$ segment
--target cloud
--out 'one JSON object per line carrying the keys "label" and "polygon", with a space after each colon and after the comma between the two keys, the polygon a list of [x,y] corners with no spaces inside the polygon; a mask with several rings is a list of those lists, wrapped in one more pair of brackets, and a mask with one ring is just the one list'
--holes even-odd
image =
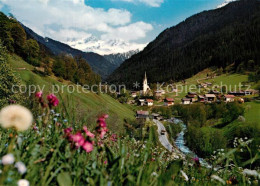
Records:
{"label": "cloud", "polygon": [[115,34],[119,40],[120,39],[127,41],[130,41],[140,39],[145,37],[147,32],[152,30],[153,29],[152,25],[142,22],[138,22],[126,26],[110,29],[108,33],[102,35],[101,38],[104,40],[110,39],[114,39]]}
{"label": "cloud", "polygon": [[[153,30],[152,25],[141,21],[132,23],[132,15],[128,10],[111,8],[107,10],[100,8],[94,8],[85,4],[83,0],[1,0],[3,4],[8,6],[15,17],[24,24],[32,29],[40,35],[58,40],[62,42],[75,41],[87,38],[91,35],[95,35],[96,37],[107,38],[113,40],[122,39],[126,41],[134,41],[146,37],[147,32]],[[156,4],[150,3],[150,4],[155,6],[158,2],[164,0],[151,0]],[[147,0],[137,0],[140,1],[149,1]]]}
{"label": "cloud", "polygon": [[135,4],[139,3],[143,3],[149,6],[154,7],[160,7],[163,2],[164,4],[164,0],[111,0],[114,1],[121,1],[135,3]]}

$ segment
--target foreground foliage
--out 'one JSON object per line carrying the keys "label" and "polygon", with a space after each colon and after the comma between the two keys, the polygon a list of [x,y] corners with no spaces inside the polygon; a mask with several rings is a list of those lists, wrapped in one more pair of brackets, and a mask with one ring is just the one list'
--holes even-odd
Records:
{"label": "foreground foliage", "polygon": [[[44,122],[46,115],[40,115],[30,129],[23,133],[18,133],[12,129],[1,129],[0,157],[2,158],[0,181],[7,185],[15,185],[18,180],[23,183],[27,180],[33,185],[123,185],[156,185],[189,184],[200,185],[223,184],[237,184],[241,185],[250,184],[258,184],[259,175],[258,171],[246,169],[239,167],[233,159],[234,153],[247,149],[249,144],[254,139],[243,142],[236,139],[236,147],[229,151],[220,150],[215,153],[211,160],[212,167],[205,167],[201,166],[197,159],[192,159],[188,158],[182,159],[175,156],[158,146],[154,141],[156,137],[151,129],[148,137],[144,140],[136,140],[127,136],[114,137],[117,135],[107,132],[103,136],[100,127],[106,127],[102,118],[98,120],[97,129],[88,127],[86,135],[91,137],[93,148],[75,148],[80,143],[72,143],[69,139],[76,140],[74,132],[71,139],[66,135],[72,131],[82,131],[83,124],[89,126],[87,123],[78,123],[77,125],[71,126],[63,116],[63,112],[57,114],[54,110],[50,110],[47,123]],[[259,157],[254,157],[249,162],[245,162],[245,166],[249,165]],[[49,100],[50,107],[55,105]],[[6,161],[6,153],[10,161]],[[108,128],[114,123],[108,123]],[[25,172],[23,165],[26,165]],[[17,165],[17,161],[22,163]]]}

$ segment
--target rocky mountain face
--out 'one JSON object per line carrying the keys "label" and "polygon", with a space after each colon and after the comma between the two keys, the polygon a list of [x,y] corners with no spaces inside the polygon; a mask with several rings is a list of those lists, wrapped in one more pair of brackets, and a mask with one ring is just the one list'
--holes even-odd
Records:
{"label": "rocky mountain face", "polygon": [[241,0],[230,3],[223,7],[208,11],[204,11],[189,18],[175,26],[167,29],[163,32],[141,52],[133,56],[127,60],[116,70],[109,76],[108,81],[114,83],[118,81],[131,84],[136,81],[141,81],[146,70],[150,82],[160,82],[172,80],[175,81],[190,77],[200,71],[211,66],[225,67],[233,63],[238,66],[240,62],[251,60],[259,61],[260,57],[260,53],[258,48],[260,41],[260,1],[256,0]]}
{"label": "rocky mountain face", "polygon": [[140,52],[139,51],[137,48],[137,50],[133,50],[128,52],[122,53],[113,54],[105,55],[104,56],[107,60],[118,67],[126,60],[133,56],[134,55]]}

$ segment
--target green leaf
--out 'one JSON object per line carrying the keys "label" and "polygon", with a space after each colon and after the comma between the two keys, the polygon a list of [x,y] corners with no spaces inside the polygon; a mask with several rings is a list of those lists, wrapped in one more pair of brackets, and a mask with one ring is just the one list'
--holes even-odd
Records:
{"label": "green leaf", "polygon": [[69,173],[67,172],[63,172],[59,174],[57,178],[57,179],[59,186],[71,186],[72,185],[72,181]]}

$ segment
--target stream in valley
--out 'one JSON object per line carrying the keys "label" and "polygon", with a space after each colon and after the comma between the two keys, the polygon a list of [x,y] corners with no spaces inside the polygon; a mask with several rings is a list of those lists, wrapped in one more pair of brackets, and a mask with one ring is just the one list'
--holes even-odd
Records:
{"label": "stream in valley", "polygon": [[178,135],[177,139],[175,140],[175,144],[179,150],[187,156],[194,158],[198,157],[201,165],[202,165],[208,168],[212,168],[211,167],[204,159],[199,157],[185,145],[185,141],[184,136],[187,129],[187,127],[183,122],[182,120],[175,118],[174,119],[174,123],[176,124],[180,124],[180,125],[182,129],[182,130]]}

